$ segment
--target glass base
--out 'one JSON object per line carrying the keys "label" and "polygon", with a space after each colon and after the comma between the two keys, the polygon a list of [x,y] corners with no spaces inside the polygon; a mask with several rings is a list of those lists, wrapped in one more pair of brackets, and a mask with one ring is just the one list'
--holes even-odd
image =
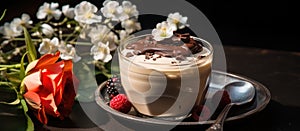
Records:
{"label": "glass base", "polygon": [[181,121],[191,116],[191,113],[187,114],[188,115],[178,116],[151,116],[143,114],[138,111],[134,108],[135,112],[138,114],[135,114],[139,117],[145,118],[149,118],[161,120],[170,121]]}

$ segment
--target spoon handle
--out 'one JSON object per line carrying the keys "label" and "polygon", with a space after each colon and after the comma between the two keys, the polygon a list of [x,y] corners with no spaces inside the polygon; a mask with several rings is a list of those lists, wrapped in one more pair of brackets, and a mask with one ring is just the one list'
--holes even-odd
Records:
{"label": "spoon handle", "polygon": [[226,117],[229,111],[234,104],[230,103],[232,104],[227,104],[219,115],[214,123],[215,124],[213,124],[207,129],[205,130],[208,131],[223,131],[223,124]]}

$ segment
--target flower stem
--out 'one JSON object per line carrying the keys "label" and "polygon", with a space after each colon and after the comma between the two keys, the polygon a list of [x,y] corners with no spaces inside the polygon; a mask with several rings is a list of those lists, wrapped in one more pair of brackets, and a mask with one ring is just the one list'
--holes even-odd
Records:
{"label": "flower stem", "polygon": [[60,22],[56,23],[57,22],[48,22],[54,26],[60,26],[67,22],[68,20],[69,19],[65,18]]}
{"label": "flower stem", "polygon": [[62,37],[66,37],[65,41],[69,41],[70,38],[75,35],[77,31],[75,30],[74,29],[73,33],[68,35],[64,34],[63,33]]}
{"label": "flower stem", "polygon": [[[73,34],[62,34],[62,37],[70,37],[74,36],[74,32]],[[67,41],[66,39],[65,41]]]}
{"label": "flower stem", "polygon": [[2,14],[0,18],[0,22],[4,17],[6,12],[6,9],[5,9]]}
{"label": "flower stem", "polygon": [[[25,38],[14,38],[13,41],[25,41]],[[39,39],[32,39],[32,41],[37,42],[41,42],[41,40]]]}
{"label": "flower stem", "polygon": [[0,85],[12,86],[10,85],[13,85],[9,82],[1,82],[0,80]]}
{"label": "flower stem", "polygon": [[0,68],[20,68],[21,64],[14,64],[12,65],[0,65]]}

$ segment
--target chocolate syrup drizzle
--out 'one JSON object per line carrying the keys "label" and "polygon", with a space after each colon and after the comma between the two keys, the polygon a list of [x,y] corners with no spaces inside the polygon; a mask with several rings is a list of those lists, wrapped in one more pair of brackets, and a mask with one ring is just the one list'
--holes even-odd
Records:
{"label": "chocolate syrup drizzle", "polygon": [[162,41],[158,41],[154,40],[151,36],[149,36],[136,42],[128,44],[125,49],[132,49],[133,51],[132,53],[128,53],[125,57],[131,57],[135,55],[145,55],[145,59],[151,59],[156,60],[157,58],[153,58],[153,57],[154,53],[160,56],[158,58],[162,57],[173,57],[177,59],[178,60],[183,60],[187,57],[200,52],[203,50],[203,44],[199,41],[197,41],[192,38],[191,38],[189,33],[181,34],[175,33],[173,37],[166,39]]}

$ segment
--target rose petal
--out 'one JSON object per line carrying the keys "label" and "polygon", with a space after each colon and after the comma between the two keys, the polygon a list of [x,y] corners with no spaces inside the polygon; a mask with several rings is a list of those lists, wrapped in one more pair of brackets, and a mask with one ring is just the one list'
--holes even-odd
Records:
{"label": "rose petal", "polygon": [[45,110],[45,108],[43,107],[39,110],[38,111],[35,115],[40,122],[44,124],[47,124],[48,122],[47,116]]}
{"label": "rose petal", "polygon": [[42,56],[39,60],[36,66],[36,68],[39,68],[37,69],[43,68],[43,67],[48,65],[53,64],[59,59],[60,52],[56,52],[53,56],[53,54],[47,54]]}
{"label": "rose petal", "polygon": [[30,62],[26,68],[26,69],[25,73],[28,74],[28,72],[29,72],[34,69],[34,68],[38,62],[38,60],[33,60],[35,61]]}
{"label": "rose petal", "polygon": [[47,90],[47,92],[54,94],[55,91],[57,87],[55,81],[50,79],[50,78],[46,76],[48,74],[44,72],[41,79],[42,79],[43,86],[42,87],[43,89],[41,90]]}
{"label": "rose petal", "polygon": [[[40,59],[33,62],[28,69],[29,75],[25,77],[24,82],[26,87],[28,88],[27,93],[31,96],[29,91],[35,93],[34,97],[32,104],[37,110],[35,114],[38,120],[45,124],[48,122],[46,115],[47,114],[57,117],[63,118],[67,116],[71,113],[72,106],[73,106],[79,81],[73,73],[73,62],[70,60],[65,60],[55,63],[59,57],[59,51],[54,55],[48,54],[41,57]],[[39,98],[40,101],[35,100]],[[38,105],[34,102],[37,101]]]}
{"label": "rose petal", "polygon": [[[53,100],[55,105],[55,106],[60,104],[60,103],[62,99],[62,93],[59,92],[63,92],[63,86],[62,84],[57,84],[59,83],[54,80],[50,79],[47,75],[43,75],[43,84],[44,82],[43,87],[44,87],[43,94],[44,92],[43,96],[46,96],[46,94],[51,94],[53,98],[50,98],[52,102]],[[60,83],[61,83],[61,77],[60,77],[59,82]],[[52,106],[53,108],[54,110],[54,106]],[[61,76],[63,75],[59,75]],[[48,95],[47,97],[49,97]],[[49,100],[49,98],[47,99]],[[51,108],[50,110],[52,110]]]}
{"label": "rose petal", "polygon": [[74,98],[76,97],[76,93],[79,83],[79,81],[73,73],[72,71],[73,65],[72,61],[65,61],[64,74],[63,78],[64,82],[64,89],[62,97],[62,101],[60,105],[58,107],[59,111],[64,117],[68,116],[71,112],[72,108],[72,106],[74,103]]}
{"label": "rose petal", "polygon": [[71,77],[68,79],[67,80],[65,84],[64,94],[62,99],[63,99],[61,103],[58,107],[59,111],[60,112],[62,116],[66,117],[67,116],[71,113],[72,107],[74,103],[74,99],[76,96],[76,92],[78,83],[78,79],[75,77]]}
{"label": "rose petal", "polygon": [[41,71],[36,71],[38,72],[35,72],[29,75],[24,78],[24,83],[28,91],[38,92],[39,90],[39,88],[42,84],[40,79]]}
{"label": "rose petal", "polygon": [[65,86],[66,80],[67,79],[70,77],[72,77],[72,72],[73,64],[71,60],[65,60],[61,62],[64,62],[63,70],[62,72],[64,73],[61,73],[62,75],[60,83],[58,83],[56,92],[55,93],[55,101],[58,106],[62,100],[62,98]]}
{"label": "rose petal", "polygon": [[64,62],[62,61],[60,62],[43,67],[45,68],[42,71],[42,82],[44,87],[53,93],[56,94],[57,90],[60,90],[61,86],[63,86],[61,81],[63,73],[63,70]]}
{"label": "rose petal", "polygon": [[41,105],[41,101],[40,96],[36,93],[31,91],[27,91],[24,95],[24,97],[29,106],[33,109],[35,109],[34,112],[35,115],[40,122],[44,124],[47,124],[48,120],[46,115],[44,107]]}
{"label": "rose petal", "polygon": [[53,93],[52,93],[47,90],[43,90],[39,92],[39,94],[41,98],[41,104],[44,106],[45,110],[46,113],[55,117],[61,116],[60,115],[60,114],[57,109],[57,107],[55,103]]}
{"label": "rose petal", "polygon": [[41,102],[40,98],[38,94],[32,91],[27,91],[24,95],[25,100],[27,101],[28,105],[34,109],[39,110],[41,107]]}
{"label": "rose petal", "polygon": [[72,72],[73,66],[73,64],[71,60],[65,60],[64,63],[64,72]]}
{"label": "rose petal", "polygon": [[53,56],[53,54],[46,54],[42,56],[41,57],[39,60],[36,60],[30,63],[29,64],[26,69],[26,73],[34,72],[35,71],[44,67],[45,66],[52,64],[54,64],[59,58],[60,52],[56,52]]}

